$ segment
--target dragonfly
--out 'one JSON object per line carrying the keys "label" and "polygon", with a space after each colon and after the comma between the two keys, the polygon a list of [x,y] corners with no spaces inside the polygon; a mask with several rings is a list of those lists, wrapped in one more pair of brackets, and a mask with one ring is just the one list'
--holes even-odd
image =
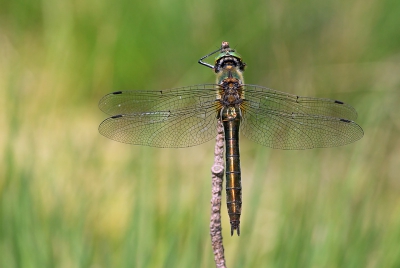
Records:
{"label": "dragonfly", "polygon": [[[279,149],[305,149],[342,146],[357,141],[363,137],[363,129],[356,123],[357,113],[353,107],[341,101],[321,98],[303,97],[282,92],[256,85],[245,84],[243,75],[246,65],[239,54],[226,42],[222,42],[221,47],[199,59],[198,63],[212,69],[216,76],[216,84],[203,84],[171,89],[152,91],[143,90],[125,91],[117,91],[106,95],[99,101],[99,108],[110,116],[99,125],[99,132],[106,137],[119,142],[131,144],[165,148],[178,148],[194,146],[204,143],[216,137],[218,120],[223,123],[225,143],[226,200],[232,235],[236,232],[240,236],[240,220],[242,205],[242,194],[239,143],[239,132],[249,139],[264,146]],[[214,64],[206,63],[205,59],[217,53]]]}

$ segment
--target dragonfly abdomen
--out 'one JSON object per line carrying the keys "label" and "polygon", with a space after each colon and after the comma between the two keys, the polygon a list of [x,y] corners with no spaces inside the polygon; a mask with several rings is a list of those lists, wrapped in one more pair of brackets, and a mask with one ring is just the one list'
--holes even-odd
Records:
{"label": "dragonfly abdomen", "polygon": [[233,106],[225,106],[221,112],[221,118],[223,122],[225,136],[226,164],[226,182],[227,206],[231,227],[231,236],[236,229],[239,236],[240,234],[240,220],[242,201],[241,173],[240,168],[239,138],[239,129],[241,117],[240,108]]}

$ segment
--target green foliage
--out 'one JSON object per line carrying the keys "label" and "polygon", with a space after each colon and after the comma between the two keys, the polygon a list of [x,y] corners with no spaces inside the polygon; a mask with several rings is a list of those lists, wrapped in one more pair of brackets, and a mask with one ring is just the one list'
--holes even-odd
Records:
{"label": "green foliage", "polygon": [[210,267],[214,265],[209,234],[210,169],[213,159],[213,142],[187,149],[159,149],[119,144],[98,135],[97,126],[105,116],[97,108],[97,101],[109,91],[133,89],[163,89],[215,81],[211,70],[196,64],[200,57],[216,49],[222,41],[228,41],[242,56],[248,67],[245,76],[246,82],[300,95],[339,99],[354,106],[360,114],[358,122],[365,130],[365,138],[349,146],[303,151],[282,151],[265,148],[242,138],[241,153],[244,193],[241,237],[232,237],[224,203],[223,218],[226,256],[228,267],[399,267],[400,185],[400,126],[398,118],[400,111],[400,28],[398,22],[400,3],[394,0],[350,1],[191,1],[10,1],[0,0],[0,226],[0,267]]}

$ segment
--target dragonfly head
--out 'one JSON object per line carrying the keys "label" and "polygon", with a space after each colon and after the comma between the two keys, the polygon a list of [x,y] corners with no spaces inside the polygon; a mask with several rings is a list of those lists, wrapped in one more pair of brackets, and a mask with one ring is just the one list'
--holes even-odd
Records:
{"label": "dragonfly head", "polygon": [[[229,43],[225,41],[223,41],[221,47],[221,48],[202,57],[198,62],[203,65],[213,69],[217,73],[227,66],[229,66],[237,68],[241,71],[244,71],[244,69],[246,65],[242,60],[241,56],[234,49],[230,48]],[[202,61],[206,58],[216,53],[220,53],[216,56],[214,66],[208,63]]]}
{"label": "dragonfly head", "polygon": [[214,69],[216,73],[217,73],[223,68],[227,65],[230,65],[240,69],[243,72],[246,65],[242,60],[242,59],[239,53],[238,53],[233,49],[229,47],[229,43],[227,42],[222,42],[220,53],[216,56],[215,60]]}

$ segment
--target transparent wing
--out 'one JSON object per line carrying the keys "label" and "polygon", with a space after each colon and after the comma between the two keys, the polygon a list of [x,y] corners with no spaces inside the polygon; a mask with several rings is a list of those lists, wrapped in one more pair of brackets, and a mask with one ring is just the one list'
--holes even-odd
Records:
{"label": "transparent wing", "polygon": [[[185,147],[197,145],[212,139],[215,135],[216,125],[216,113],[220,106],[216,100],[216,84],[204,84],[174,89],[158,91],[120,91],[109,94],[102,98],[99,104],[101,110],[113,116],[103,121],[99,127],[100,133],[107,137],[121,142],[159,147]],[[243,122],[241,126],[242,133],[252,140],[268,147],[286,149],[305,149],[317,147],[327,147],[344,145],[360,139],[363,135],[362,128],[352,121],[358,116],[353,107],[336,100],[301,97],[254,85],[245,85],[244,101],[241,105],[243,112]]]}
{"label": "transparent wing", "polygon": [[118,91],[105,95],[99,102],[99,109],[110,115],[129,114],[153,111],[173,111],[191,107],[194,109],[198,106],[207,105],[216,99],[216,84],[204,84],[200,85],[196,85],[179,88],[156,91]]}
{"label": "transparent wing", "polygon": [[101,123],[99,127],[99,132],[103,135],[109,138],[120,142],[148,146],[174,148],[194,146],[208,141],[215,137],[216,133],[217,111],[220,105],[216,102],[215,85],[199,85],[188,87],[159,91],[131,91],[115,92],[107,95],[100,101],[99,105],[100,109],[109,114],[114,115]]}
{"label": "transparent wing", "polygon": [[337,100],[319,98],[303,97],[282,92],[255,85],[244,85],[245,91],[244,99],[251,101],[251,105],[255,108],[265,109],[283,112],[283,113],[288,114],[294,113],[301,114],[306,114],[332,117],[353,120],[353,121],[357,119],[357,113],[355,109],[349,105]]}
{"label": "transparent wing", "polygon": [[262,87],[250,85],[245,85],[245,100],[241,105],[243,113],[243,118],[241,126],[241,132],[248,138],[258,143],[272,148],[287,149],[306,149],[322,147],[331,147],[344,145],[355,141],[359,139],[363,136],[363,131],[361,127],[351,120],[357,117],[356,111],[350,106],[342,102],[328,99],[309,98],[297,96],[277,91]]}

